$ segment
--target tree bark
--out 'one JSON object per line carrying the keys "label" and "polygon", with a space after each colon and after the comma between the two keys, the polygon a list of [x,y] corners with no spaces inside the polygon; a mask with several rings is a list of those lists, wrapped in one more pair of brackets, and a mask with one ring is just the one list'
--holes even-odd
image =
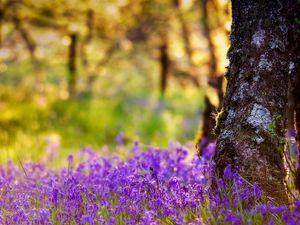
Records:
{"label": "tree bark", "polygon": [[243,177],[252,182],[257,182],[265,193],[279,203],[286,203],[288,199],[285,184],[286,171],[283,158],[284,144],[284,134],[288,93],[289,69],[296,53],[291,35],[295,29],[294,25],[297,0],[266,0],[262,1],[252,0],[232,0],[232,14],[233,18],[231,34],[231,47],[228,52],[230,63],[226,77],[228,81],[222,109],[219,113],[215,130],[217,135],[217,146],[214,158],[216,165],[216,173],[222,176],[225,167],[229,164],[233,165]]}
{"label": "tree bark", "polygon": [[169,61],[168,48],[167,42],[165,39],[160,47],[160,58],[159,58],[161,70],[160,75],[160,85],[161,95],[163,96],[165,93],[167,86],[169,69],[170,59]]}
{"label": "tree bark", "polygon": [[77,49],[78,35],[75,33],[71,33],[70,36],[70,40],[71,40],[69,48],[69,59],[68,63],[69,75],[69,92],[71,96],[75,96],[74,95],[76,92],[77,74],[76,60],[77,56]]}
{"label": "tree bark", "polygon": [[35,51],[36,49],[36,45],[33,40],[29,33],[22,25],[22,23],[18,15],[15,15],[13,19],[14,19],[14,22],[16,30],[18,30],[21,36],[24,41],[29,52],[32,60],[33,62],[36,61]]}
{"label": "tree bark", "polygon": [[202,16],[203,24],[204,36],[206,37],[208,44],[208,49],[210,61],[209,62],[209,68],[210,66],[209,73],[209,77],[215,77],[217,74],[217,58],[215,54],[216,50],[211,37],[211,30],[208,21],[208,8],[207,10],[208,4],[208,0],[200,0],[200,7],[201,5],[203,15]]}
{"label": "tree bark", "polygon": [[[36,77],[35,84],[35,88],[39,94],[44,95],[44,77],[43,73],[42,64],[41,62],[36,55],[36,52],[37,46],[28,29],[24,26],[22,21],[19,17],[17,13],[13,18],[15,29],[19,32],[21,37],[24,41],[30,55],[31,60],[34,72]],[[2,25],[2,18],[0,18],[1,23]],[[1,31],[1,25],[0,26],[0,33]],[[0,17],[2,16],[4,15],[0,15]],[[1,14],[3,13],[2,11]]]}
{"label": "tree bark", "polygon": [[80,52],[82,64],[87,70],[89,66],[89,61],[87,57],[86,50],[86,46],[91,42],[93,38],[94,24],[94,11],[91,9],[90,8],[87,12],[86,19],[86,25],[87,33],[83,40],[83,41],[80,47]]}
{"label": "tree bark", "polygon": [[181,1],[179,0],[173,0],[173,5],[176,11],[176,14],[180,22],[181,26],[181,31],[184,43],[185,50],[188,60],[189,66],[193,66],[194,65],[193,60],[193,49],[189,34],[190,32],[188,27],[184,19],[183,13],[181,11]]}
{"label": "tree bark", "polygon": [[2,45],[3,40],[2,35],[3,24],[4,14],[4,9],[2,0],[0,0],[0,48]]}
{"label": "tree bark", "polygon": [[198,155],[201,156],[204,148],[210,143],[215,142],[216,136],[213,130],[215,126],[215,121],[214,116],[219,108],[220,108],[223,100],[223,91],[222,87],[223,79],[223,75],[217,75],[217,58],[215,54],[216,50],[211,37],[211,29],[208,22],[209,19],[208,14],[208,0],[200,0],[199,3],[202,10],[202,16],[204,35],[208,43],[209,61],[209,65],[208,84],[217,92],[218,96],[218,101],[219,105],[215,106],[211,103],[209,98],[206,95],[205,100],[205,109],[203,115],[203,123],[199,137],[197,137],[197,141],[196,148],[197,146]]}
{"label": "tree bark", "polygon": [[[299,31],[295,33],[294,39],[295,41],[294,43],[298,53],[290,64],[289,70],[290,74],[291,86],[290,96],[291,96],[290,102],[293,102],[292,107],[289,108],[289,114],[290,114],[292,118],[290,119],[294,129],[294,125],[296,125],[296,139],[298,143],[298,155],[297,160],[298,164],[296,172],[295,186],[298,191],[300,192],[300,164],[299,166],[300,160],[300,42],[299,44],[300,38],[300,30],[299,32],[300,25],[298,25],[298,30],[296,26],[295,31]],[[299,14],[300,14],[300,5],[298,9]],[[300,15],[297,16],[300,18]],[[295,114],[295,119],[294,117]],[[293,123],[296,122],[295,124]]]}

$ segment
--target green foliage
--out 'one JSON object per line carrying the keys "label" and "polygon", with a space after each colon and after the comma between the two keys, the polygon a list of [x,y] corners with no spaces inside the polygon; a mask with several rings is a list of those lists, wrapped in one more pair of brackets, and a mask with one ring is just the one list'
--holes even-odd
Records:
{"label": "green foliage", "polygon": [[[110,69],[118,75],[112,77],[102,76],[95,85],[96,90],[91,90],[91,94],[86,94],[83,89],[76,99],[62,99],[61,95],[66,91],[59,86],[60,78],[59,74],[63,68],[50,68],[46,72],[48,81],[45,85],[46,93],[41,96],[33,90],[32,83],[24,81],[21,75],[28,64],[22,64],[18,66],[9,68],[6,73],[0,76],[4,83],[0,88],[0,107],[2,112],[0,116],[0,148],[3,153],[0,161],[20,158],[24,160],[28,159],[39,160],[45,152],[48,138],[60,142],[59,155],[62,159],[67,156],[70,151],[84,146],[88,144],[95,148],[100,148],[105,144],[112,146],[116,145],[115,137],[120,131],[124,132],[126,144],[138,139],[143,143],[151,143],[155,145],[166,145],[171,138],[184,142],[192,139],[200,118],[196,112],[201,110],[204,90],[194,88],[186,89],[179,89],[172,83],[165,99],[159,99],[158,90],[153,90],[147,81],[149,77],[147,67],[151,68],[152,61],[148,61],[143,75],[138,75],[144,71],[136,71],[134,67],[126,66],[119,70],[114,68]],[[31,81],[34,74],[29,68],[27,78]],[[134,73],[135,78],[130,80]]]}
{"label": "green foliage", "polygon": [[[9,159],[40,160],[51,142],[60,143],[58,154],[63,158],[71,151],[88,144],[97,149],[101,148],[104,144],[115,145],[115,137],[121,130],[125,137],[125,144],[137,139],[146,144],[166,145],[171,138],[183,142],[192,140],[199,123],[203,102],[203,95],[205,88],[199,87],[210,69],[209,55],[201,34],[200,10],[192,1],[140,0],[135,1],[123,0],[96,1],[88,0],[35,1],[31,0],[15,1],[4,0],[0,5],[3,10],[1,25],[0,72],[0,149],[3,153],[0,158],[0,163]],[[164,99],[160,99],[160,47],[162,42],[167,42],[170,64],[167,90]],[[69,62],[74,62],[73,68],[76,75],[75,94],[70,97],[68,75]],[[71,33],[79,37],[76,46],[71,45]],[[215,20],[212,27],[221,26]],[[229,17],[219,14],[225,21]],[[216,50],[224,47],[216,45]],[[208,20],[216,18],[210,15]]]}

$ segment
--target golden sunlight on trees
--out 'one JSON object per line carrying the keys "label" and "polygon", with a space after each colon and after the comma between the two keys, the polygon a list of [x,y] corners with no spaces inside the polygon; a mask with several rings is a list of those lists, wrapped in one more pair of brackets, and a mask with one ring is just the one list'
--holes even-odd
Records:
{"label": "golden sunlight on trees", "polygon": [[0,0],[0,224],[256,224],[300,224],[300,143],[300,65],[300,2],[296,0],[111,0]]}
{"label": "golden sunlight on trees", "polygon": [[[113,1],[84,1],[80,0],[42,1],[21,0],[19,1],[1,1],[0,6],[0,37],[1,42],[0,55],[1,61],[0,70],[6,87],[12,86],[12,80],[26,89],[29,95],[38,107],[46,108],[57,100],[77,99],[85,96],[108,95],[116,93],[120,85],[127,89],[126,82],[129,78],[132,84],[142,87],[152,94],[167,95],[174,93],[175,87],[179,90],[193,90],[199,93],[207,92],[206,102],[207,106],[206,121],[213,121],[212,114],[216,113],[222,93],[222,82],[219,78],[223,77],[226,60],[225,54],[228,47],[228,36],[230,20],[230,7],[228,1],[208,0],[204,1],[188,0],[145,0],[129,1],[125,0]],[[201,131],[199,135],[195,135],[195,125],[189,135],[200,139],[201,133],[209,136],[212,126],[200,121]],[[165,113],[166,117],[165,124],[169,124],[169,113]],[[175,128],[168,128],[171,132],[176,133]],[[194,114],[199,116],[196,125],[201,119],[200,114]],[[181,124],[186,119],[180,116]],[[20,98],[26,97],[22,91]],[[197,111],[202,110],[200,105]]]}

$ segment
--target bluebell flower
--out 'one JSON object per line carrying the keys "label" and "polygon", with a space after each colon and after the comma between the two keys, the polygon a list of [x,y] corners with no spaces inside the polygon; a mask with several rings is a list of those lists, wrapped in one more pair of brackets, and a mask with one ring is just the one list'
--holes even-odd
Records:
{"label": "bluebell flower", "polygon": [[123,145],[124,137],[124,135],[122,131],[117,134],[116,139],[115,139],[118,144],[119,145]]}
{"label": "bluebell flower", "polygon": [[211,160],[214,154],[216,145],[214,144],[216,143],[209,143],[204,149],[203,147],[202,153],[202,157],[207,160]]}

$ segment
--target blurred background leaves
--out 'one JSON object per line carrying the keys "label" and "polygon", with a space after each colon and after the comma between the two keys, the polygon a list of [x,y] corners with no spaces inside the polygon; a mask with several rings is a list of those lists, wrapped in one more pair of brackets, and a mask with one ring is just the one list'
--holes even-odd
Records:
{"label": "blurred background leaves", "polygon": [[197,136],[197,131],[201,125],[201,116],[204,109],[204,97],[208,96],[213,105],[218,105],[218,94],[212,86],[207,84],[211,77],[222,76],[227,62],[225,57],[228,46],[228,34],[230,26],[229,1],[223,0],[60,0],[52,1],[48,0],[0,0],[0,113],[0,163],[9,159],[40,160],[50,142],[58,142],[60,156],[65,157],[70,151],[86,145],[99,149],[104,145],[116,145],[115,137],[121,130],[124,134],[125,144],[137,140],[143,143],[155,145],[166,145],[170,139],[186,142],[193,141]]}

